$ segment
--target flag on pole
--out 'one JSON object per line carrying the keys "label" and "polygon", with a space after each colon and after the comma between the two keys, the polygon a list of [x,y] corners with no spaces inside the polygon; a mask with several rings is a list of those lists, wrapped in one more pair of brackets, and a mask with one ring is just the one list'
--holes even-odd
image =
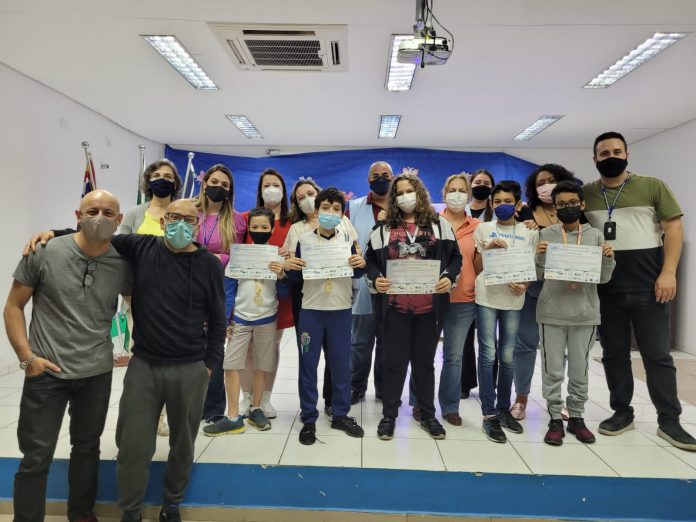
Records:
{"label": "flag on pole", "polygon": [[193,165],[194,152],[188,152],[188,160],[182,193],[184,198],[189,198],[193,197],[194,193],[196,178],[196,174]]}
{"label": "flag on pole", "polygon": [[88,149],[88,145],[84,141],[83,146],[85,149],[86,159],[86,163],[83,181],[82,198],[88,193],[96,189],[96,181],[93,163],[91,154]]}
{"label": "flag on pole", "polygon": [[143,177],[146,169],[145,156],[144,152],[146,147],[143,145],[139,145],[140,157],[140,170],[138,178],[138,183],[137,202],[138,206],[146,201],[146,196],[142,189]]}

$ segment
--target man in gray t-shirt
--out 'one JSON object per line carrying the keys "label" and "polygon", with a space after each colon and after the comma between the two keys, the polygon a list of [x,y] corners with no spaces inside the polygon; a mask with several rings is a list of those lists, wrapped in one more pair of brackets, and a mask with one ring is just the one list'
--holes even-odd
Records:
{"label": "man in gray t-shirt", "polygon": [[[21,260],[13,275],[14,279],[4,312],[7,335],[26,374],[20,406],[18,430],[19,447],[24,455],[14,481],[14,520],[43,520],[45,513],[45,496],[47,477],[66,407],[70,405],[70,436],[72,448],[69,472],[68,520],[95,520],[93,509],[96,497],[100,439],[108,411],[113,363],[113,348],[110,335],[111,321],[116,311],[119,294],[130,295],[131,278],[129,265],[110,244],[111,237],[122,218],[116,198],[106,191],[98,190],[85,195],[77,213],[81,231],[54,240]],[[31,322],[27,333],[24,309],[30,299],[33,305]]]}

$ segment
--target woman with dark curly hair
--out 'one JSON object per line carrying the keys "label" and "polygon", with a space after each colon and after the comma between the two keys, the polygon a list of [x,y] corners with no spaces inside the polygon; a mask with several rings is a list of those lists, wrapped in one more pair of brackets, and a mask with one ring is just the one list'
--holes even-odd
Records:
{"label": "woman with dark curly hair", "polygon": [[[514,350],[514,378],[516,398],[511,410],[512,416],[518,420],[524,419],[539,343],[539,331],[536,319],[536,309],[542,282],[537,281],[530,284],[526,292],[525,302],[521,312],[520,322]],[[574,175],[563,166],[555,164],[545,164],[534,170],[526,179],[526,205],[520,210],[516,219],[532,229],[541,229],[559,223],[551,193],[560,181],[575,181]]]}
{"label": "woman with dark curly hair", "polygon": [[432,293],[389,295],[383,300],[384,311],[383,404],[383,416],[376,431],[381,440],[391,440],[394,435],[395,423],[409,363],[417,402],[414,414],[422,427],[433,439],[445,439],[445,428],[435,419],[434,394],[434,359],[442,325],[449,303],[449,293],[453,287],[461,270],[462,259],[454,232],[449,223],[434,211],[426,186],[416,174],[409,172],[394,178],[387,194],[387,209],[385,222],[376,227],[371,234],[366,251],[368,285],[374,291],[387,295],[392,283],[386,276],[388,259],[440,260],[439,280]]}

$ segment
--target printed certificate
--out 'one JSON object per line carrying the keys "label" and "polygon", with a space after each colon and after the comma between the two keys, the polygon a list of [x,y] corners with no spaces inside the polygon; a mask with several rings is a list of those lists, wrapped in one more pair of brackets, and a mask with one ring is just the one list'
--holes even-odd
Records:
{"label": "printed certificate", "polygon": [[306,262],[306,266],[303,270],[303,279],[309,280],[352,277],[354,272],[348,261],[351,255],[351,244],[347,242],[338,242],[332,241],[324,244],[316,245],[302,245],[301,253],[302,259]]}
{"label": "printed certificate", "polygon": [[431,294],[435,292],[435,288],[440,278],[440,260],[399,259],[401,260],[387,260],[387,272],[386,276],[392,283],[387,293],[390,294]]}
{"label": "printed certificate", "polygon": [[282,262],[282,258],[278,254],[278,247],[270,245],[242,244],[232,244],[230,250],[230,259],[225,272],[225,276],[237,279],[253,279],[276,280],[278,276],[269,269],[269,264],[273,261]]}
{"label": "printed certificate", "polygon": [[551,243],[547,245],[544,279],[592,283],[598,284],[600,282],[602,262],[602,247],[598,246]]}
{"label": "printed certificate", "polygon": [[532,247],[504,248],[486,250],[482,253],[484,281],[485,285],[495,285],[513,282],[514,283],[533,281],[537,280],[534,253]]}

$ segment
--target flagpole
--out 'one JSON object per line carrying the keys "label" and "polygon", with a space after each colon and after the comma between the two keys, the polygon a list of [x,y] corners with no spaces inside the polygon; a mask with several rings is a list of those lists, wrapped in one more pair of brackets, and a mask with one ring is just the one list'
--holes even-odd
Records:
{"label": "flagpole", "polygon": [[145,146],[141,144],[138,147],[140,155],[140,170],[138,178],[138,187],[137,204],[139,205],[145,201],[145,196],[142,189],[143,180],[143,176],[146,167],[145,162]]}
{"label": "flagpole", "polygon": [[90,182],[92,191],[96,189],[95,174],[93,168],[93,164],[91,154],[89,150],[89,144],[87,141],[83,141],[81,144],[84,150],[87,164],[87,168],[89,172]]}
{"label": "flagpole", "polygon": [[[188,182],[192,168],[192,162],[195,155],[193,152],[188,152],[188,163],[186,169],[186,173],[183,187],[184,187],[183,191],[184,197],[190,197],[187,192],[188,188]],[[195,174],[192,179],[192,188],[195,184]],[[190,192],[192,195],[193,191],[193,187]]]}

